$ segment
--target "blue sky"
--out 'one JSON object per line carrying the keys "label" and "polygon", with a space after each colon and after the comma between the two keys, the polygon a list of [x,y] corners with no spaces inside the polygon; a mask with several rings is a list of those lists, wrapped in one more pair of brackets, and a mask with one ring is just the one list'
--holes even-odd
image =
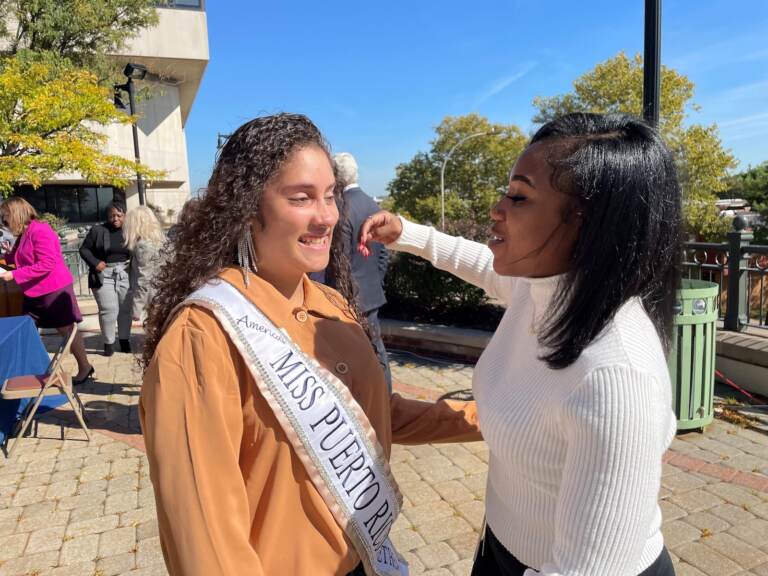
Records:
{"label": "blue sky", "polygon": [[[212,167],[218,133],[227,133],[254,116],[282,111],[305,113],[320,126],[335,151],[350,151],[359,159],[361,184],[371,195],[383,195],[397,164],[408,161],[419,150],[428,150],[433,130],[444,116],[479,112],[495,122],[514,123],[529,132],[535,95],[556,95],[568,91],[574,78],[623,50],[632,55],[643,50],[643,0],[538,0],[409,2],[394,0],[383,2],[255,2],[251,0],[209,0],[207,7],[211,59],[186,127],[192,188],[204,187]],[[695,101],[702,108],[689,119],[694,122],[719,124],[723,142],[741,162],[740,168],[768,159],[768,0],[663,0],[662,31],[662,62],[687,75],[696,85]]]}

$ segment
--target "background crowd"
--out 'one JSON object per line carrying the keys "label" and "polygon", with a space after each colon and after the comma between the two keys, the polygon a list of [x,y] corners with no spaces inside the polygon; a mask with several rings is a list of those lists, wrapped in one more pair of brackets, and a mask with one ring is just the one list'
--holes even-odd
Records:
{"label": "background crowd", "polygon": [[[128,212],[121,202],[114,202],[107,207],[104,222],[91,227],[79,249],[80,256],[88,267],[88,285],[98,306],[104,354],[113,355],[116,337],[119,341],[120,352],[131,352],[130,337],[132,323],[139,323],[145,318],[147,305],[152,296],[152,278],[158,265],[160,250],[166,239],[160,223],[150,208],[140,206]],[[27,201],[19,197],[12,197],[0,204],[2,223],[1,256],[9,269],[2,272],[2,279],[7,282],[15,281],[23,294],[23,311],[34,319],[39,328],[53,328],[64,334],[75,324],[83,320],[73,287],[74,278],[64,259],[59,237]],[[94,369],[88,361],[82,335],[78,332],[71,349],[78,363],[78,373],[73,380],[77,385],[94,375]]]}

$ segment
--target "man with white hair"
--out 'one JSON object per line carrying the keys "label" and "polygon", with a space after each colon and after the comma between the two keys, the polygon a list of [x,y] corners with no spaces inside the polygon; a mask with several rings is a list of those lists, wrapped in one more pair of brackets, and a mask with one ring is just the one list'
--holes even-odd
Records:
{"label": "man with white hair", "polygon": [[[383,283],[388,264],[388,252],[382,244],[371,242],[371,255],[367,258],[361,255],[356,248],[360,229],[364,221],[371,215],[380,210],[375,201],[362,190],[358,182],[358,165],[352,154],[344,152],[335,155],[334,159],[337,169],[338,178],[345,183],[344,192],[344,201],[347,217],[342,227],[345,248],[349,256],[353,279],[357,285],[359,302],[368,322],[379,359],[383,367],[388,388],[392,391],[391,376],[387,353],[382,340],[378,316],[378,311],[386,302]],[[333,284],[333,278],[327,278],[326,283]]]}

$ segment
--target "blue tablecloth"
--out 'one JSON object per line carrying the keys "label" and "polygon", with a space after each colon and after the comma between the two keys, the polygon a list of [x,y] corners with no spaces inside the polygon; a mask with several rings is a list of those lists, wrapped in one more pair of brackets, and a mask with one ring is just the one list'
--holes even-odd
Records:
{"label": "blue tablecloth", "polygon": [[[44,347],[34,323],[29,315],[16,317],[0,318],[0,386],[8,377],[32,374],[43,374],[49,363],[49,356]],[[4,441],[6,436],[11,431],[15,421],[29,400],[0,400],[0,443]],[[63,395],[45,397],[37,412],[40,412],[62,404],[67,398]]]}

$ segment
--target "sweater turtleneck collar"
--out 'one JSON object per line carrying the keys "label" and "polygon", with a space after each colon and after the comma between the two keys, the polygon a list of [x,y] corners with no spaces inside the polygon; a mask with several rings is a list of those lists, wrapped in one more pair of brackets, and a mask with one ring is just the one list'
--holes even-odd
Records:
{"label": "sweater turtleneck collar", "polygon": [[552,302],[553,297],[558,290],[560,282],[565,279],[566,274],[562,274],[547,277],[535,278],[521,277],[520,280],[529,286],[530,295],[534,310],[533,323],[531,327],[532,331],[538,331],[542,326],[542,321],[545,321]]}

